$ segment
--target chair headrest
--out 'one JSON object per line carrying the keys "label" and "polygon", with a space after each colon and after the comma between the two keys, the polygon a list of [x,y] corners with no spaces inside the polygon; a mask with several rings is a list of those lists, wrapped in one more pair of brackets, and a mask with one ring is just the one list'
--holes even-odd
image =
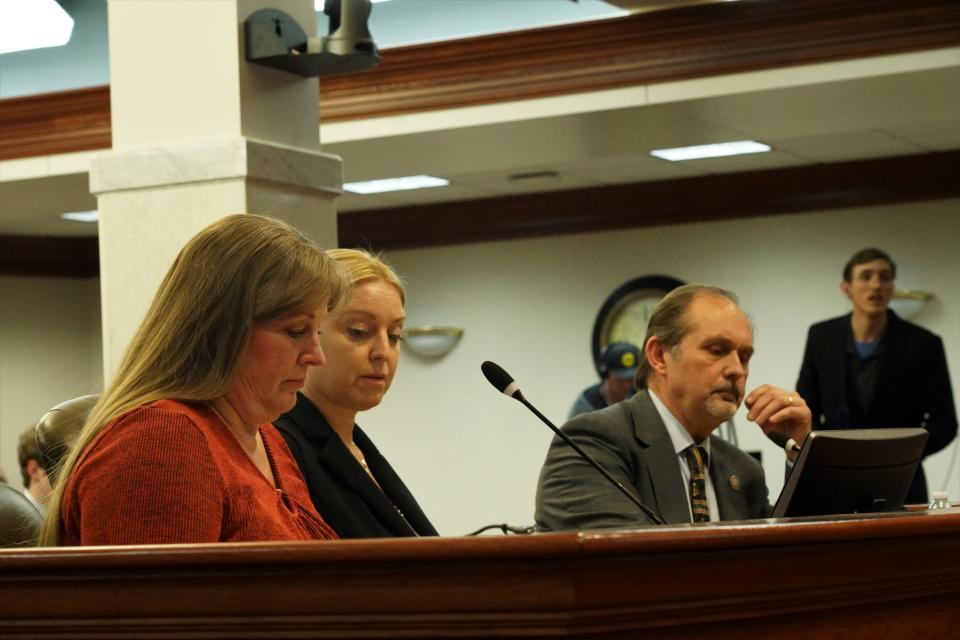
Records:
{"label": "chair headrest", "polygon": [[76,439],[98,397],[97,395],[86,395],[62,402],[49,410],[42,416],[35,429],[40,455],[40,464],[46,471],[52,484],[55,480],[55,476],[61,462]]}

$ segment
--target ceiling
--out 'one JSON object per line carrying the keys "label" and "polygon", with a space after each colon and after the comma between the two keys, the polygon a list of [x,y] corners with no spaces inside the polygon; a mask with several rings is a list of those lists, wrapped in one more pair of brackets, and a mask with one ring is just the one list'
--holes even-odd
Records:
{"label": "ceiling", "polygon": [[[624,183],[902,155],[960,148],[960,66],[741,93],[661,104],[610,109],[325,145],[326,149],[342,155],[346,181],[426,173],[449,178],[450,187],[366,196],[346,194],[338,201],[340,210],[345,211]],[[672,163],[648,155],[652,149],[738,140],[757,139],[775,148],[769,153]]]}
{"label": "ceiling", "polygon": [[[321,127],[323,149],[343,156],[345,181],[427,173],[450,179],[449,187],[366,196],[346,194],[337,201],[341,212],[676,178],[960,149],[960,48],[933,51],[770,72],[740,74],[733,78],[677,83],[657,99],[656,87],[647,87],[625,99],[622,93],[600,92],[582,95],[574,107],[559,107],[563,98],[539,100],[521,116],[508,103],[474,118],[468,111],[453,124],[431,124],[429,114],[422,114],[418,126],[409,126],[411,119],[384,127],[383,134],[372,138],[350,135],[362,122]],[[95,209],[95,199],[87,193],[87,174],[77,170],[49,171],[54,161],[48,158],[44,177],[11,178],[11,161],[0,162],[0,234],[33,235],[92,235],[97,226],[60,220],[60,212]],[[751,138],[772,145],[772,153],[674,163],[650,157],[650,149],[725,141]],[[85,155],[80,153],[73,164],[84,167]]]}

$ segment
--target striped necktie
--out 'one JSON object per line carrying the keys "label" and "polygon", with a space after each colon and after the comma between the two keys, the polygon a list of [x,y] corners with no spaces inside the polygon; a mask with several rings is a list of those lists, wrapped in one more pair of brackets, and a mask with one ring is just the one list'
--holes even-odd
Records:
{"label": "striped necktie", "polygon": [[683,451],[686,460],[690,471],[689,492],[693,522],[710,522],[710,517],[705,488],[705,472],[708,460],[707,451],[702,447],[692,445]]}

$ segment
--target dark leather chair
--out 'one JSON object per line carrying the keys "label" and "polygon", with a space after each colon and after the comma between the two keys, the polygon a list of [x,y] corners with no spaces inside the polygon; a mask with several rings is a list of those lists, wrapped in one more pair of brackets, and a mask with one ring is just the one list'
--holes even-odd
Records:
{"label": "dark leather chair", "polygon": [[[97,399],[97,395],[87,395],[62,402],[46,412],[35,427],[35,432],[39,449],[40,464],[46,471],[51,484],[55,483],[57,471],[63,459],[76,439]],[[36,544],[43,521],[44,516],[23,493],[6,484],[0,484],[0,547],[32,546]]]}
{"label": "dark leather chair", "polygon": [[43,521],[43,515],[23,493],[6,484],[0,484],[0,548],[35,546]]}
{"label": "dark leather chair", "polygon": [[56,482],[57,473],[62,462],[83,426],[90,411],[98,399],[98,395],[85,395],[60,403],[46,412],[36,426],[36,436],[40,454],[40,464],[46,472],[52,485]]}

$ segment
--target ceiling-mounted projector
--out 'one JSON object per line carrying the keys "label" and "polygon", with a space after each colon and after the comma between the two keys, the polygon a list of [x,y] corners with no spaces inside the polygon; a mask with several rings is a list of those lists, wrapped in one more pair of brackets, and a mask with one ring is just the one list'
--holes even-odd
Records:
{"label": "ceiling-mounted projector", "polygon": [[306,33],[292,17],[280,10],[264,9],[251,14],[245,22],[245,56],[248,61],[309,77],[358,71],[375,66],[379,61],[379,52],[366,25],[372,8],[370,0],[325,0],[324,11],[329,17],[329,34],[325,37],[307,37]]}

